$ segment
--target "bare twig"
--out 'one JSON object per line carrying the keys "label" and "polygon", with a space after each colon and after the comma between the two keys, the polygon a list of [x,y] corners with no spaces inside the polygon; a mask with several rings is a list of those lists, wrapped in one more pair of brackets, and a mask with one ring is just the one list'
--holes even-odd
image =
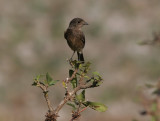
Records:
{"label": "bare twig", "polygon": [[78,112],[80,113],[87,109],[87,107],[84,108]]}
{"label": "bare twig", "polygon": [[53,112],[53,109],[50,102],[48,94],[48,89],[47,91],[48,86],[45,85],[40,83],[39,81],[37,84],[43,91],[46,102],[49,110],[49,112]]}

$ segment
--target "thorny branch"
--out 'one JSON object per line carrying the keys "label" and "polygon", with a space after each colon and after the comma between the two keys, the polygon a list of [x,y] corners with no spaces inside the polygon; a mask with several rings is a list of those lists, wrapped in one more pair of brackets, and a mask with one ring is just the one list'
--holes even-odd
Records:
{"label": "thorny branch", "polygon": [[[48,111],[46,115],[46,117],[45,121],[57,121],[57,117],[59,117],[58,112],[59,114],[59,112],[66,103],[74,98],[76,93],[80,90],[83,89],[91,88],[96,87],[95,84],[96,82],[101,81],[101,79],[97,80],[95,80],[95,83],[88,83],[90,82],[89,80],[85,81],[83,81],[85,76],[85,72],[83,72],[78,76],[80,77],[78,81],[79,82],[77,88],[76,86],[73,90],[69,91],[67,89],[67,84],[73,80],[76,76],[76,75],[78,72],[79,68],[75,68],[74,71],[70,77],[65,79],[64,81],[66,85],[65,90],[66,88],[66,93],[64,98],[54,110],[53,108],[50,101],[48,94],[48,88],[49,86],[38,81],[36,81],[37,86],[41,88],[44,94],[45,99],[49,110]],[[80,113],[86,109],[86,108],[82,109],[80,112],[78,109],[76,113],[75,111],[72,115],[72,120],[74,120],[80,117]],[[91,79],[93,79],[92,77]]]}
{"label": "thorny branch", "polygon": [[140,96],[141,102],[144,107],[144,111],[143,109],[140,113],[142,115],[149,115],[155,118],[155,121],[160,121],[160,116],[159,118],[160,110],[160,80],[157,85],[152,85],[155,89],[155,91],[151,93],[155,95],[156,96],[152,99],[150,99],[143,94],[145,93],[139,93],[141,94]]}

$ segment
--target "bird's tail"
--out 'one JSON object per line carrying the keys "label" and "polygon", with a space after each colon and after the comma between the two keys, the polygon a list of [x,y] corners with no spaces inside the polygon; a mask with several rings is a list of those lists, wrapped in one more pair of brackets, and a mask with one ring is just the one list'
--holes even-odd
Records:
{"label": "bird's tail", "polygon": [[82,52],[77,52],[78,57],[78,61],[82,61],[80,62],[84,63],[84,59],[83,54]]}

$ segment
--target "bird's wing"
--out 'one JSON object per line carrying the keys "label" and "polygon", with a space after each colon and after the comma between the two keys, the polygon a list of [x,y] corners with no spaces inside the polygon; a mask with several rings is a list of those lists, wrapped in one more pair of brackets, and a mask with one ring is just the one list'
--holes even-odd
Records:
{"label": "bird's wing", "polygon": [[67,29],[64,33],[64,38],[67,40],[69,40],[72,35],[73,37],[73,33],[71,29]]}
{"label": "bird's wing", "polygon": [[79,39],[82,40],[83,44],[85,44],[85,34],[84,36],[83,31],[80,35],[79,33]]}

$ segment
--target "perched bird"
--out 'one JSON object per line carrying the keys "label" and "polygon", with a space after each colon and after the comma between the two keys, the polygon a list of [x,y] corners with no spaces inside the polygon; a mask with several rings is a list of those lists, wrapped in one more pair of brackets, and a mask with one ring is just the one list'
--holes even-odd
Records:
{"label": "perched bird", "polygon": [[82,31],[81,29],[84,25],[88,25],[89,24],[82,19],[80,18],[75,18],[72,20],[71,21],[68,28],[67,29],[64,34],[65,39],[66,39],[69,46],[74,52],[73,51],[73,55],[72,55],[70,60],[71,60],[75,52],[77,52],[78,57],[78,61],[81,61],[83,64],[84,62],[83,52],[82,51],[85,45],[85,36]]}

